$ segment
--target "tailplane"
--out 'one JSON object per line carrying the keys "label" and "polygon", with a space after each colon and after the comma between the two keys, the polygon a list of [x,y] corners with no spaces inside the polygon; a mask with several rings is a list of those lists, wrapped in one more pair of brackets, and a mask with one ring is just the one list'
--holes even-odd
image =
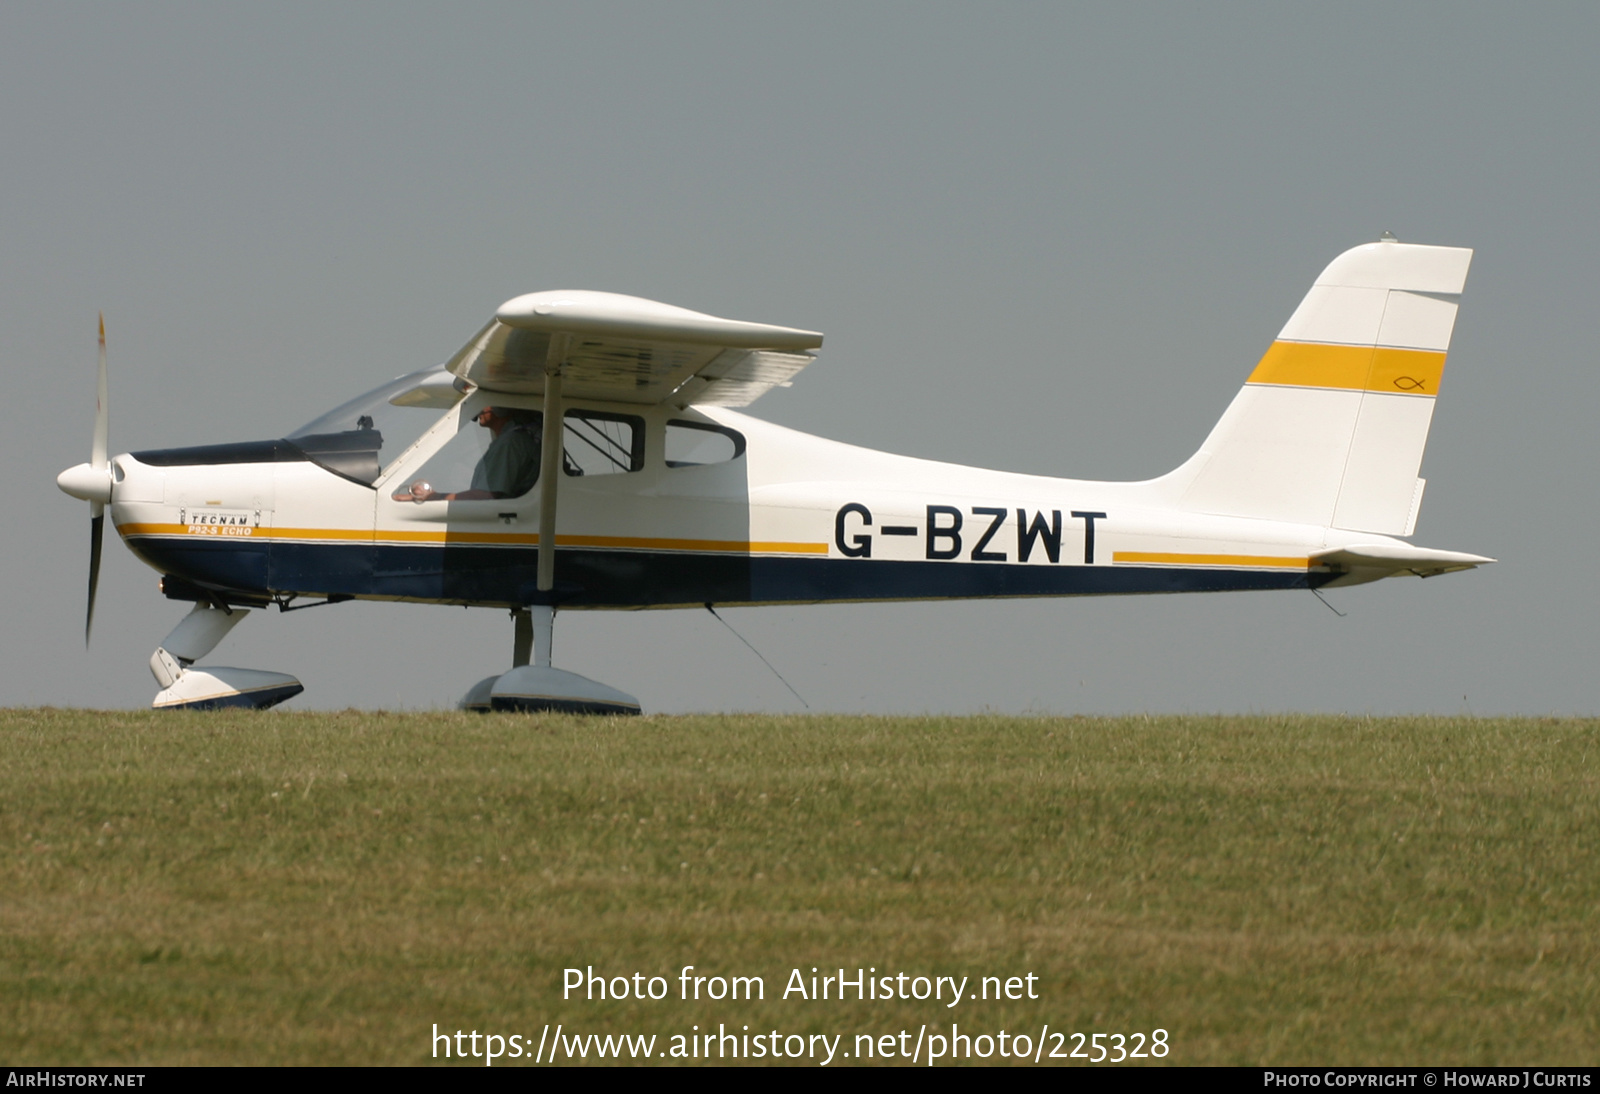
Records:
{"label": "tailplane", "polygon": [[1424,484],[1418,475],[1448,347],[1472,252],[1468,249],[1401,244],[1388,238],[1340,254],[1322,273],[1195,456],[1172,476],[1183,485],[1179,505],[1188,510],[1220,515],[1260,518],[1390,535],[1412,534]]}

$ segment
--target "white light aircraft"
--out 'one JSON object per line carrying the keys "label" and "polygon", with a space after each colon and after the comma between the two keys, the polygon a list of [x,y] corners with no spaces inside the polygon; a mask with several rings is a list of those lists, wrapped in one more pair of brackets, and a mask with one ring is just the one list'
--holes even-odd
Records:
{"label": "white light aircraft", "polygon": [[1493,559],[1409,544],[1424,486],[1418,473],[1471,251],[1400,243],[1388,236],[1340,255],[1323,272],[1195,455],[1169,474],[1142,482],[1092,482],[985,470],[877,452],[780,428],[736,412],[808,365],[824,338],[815,332],[714,317],[643,299],[593,291],[538,292],[511,300],[444,366],[408,374],[335,408],[282,439],[109,455],[103,323],[92,458],[58,476],[60,489],[92,504],[87,638],[93,615],[105,507],[128,548],[160,573],[165,596],[194,606],[151,657],[159,708],[269,707],[303,690],[292,675],[197,665],[252,608],[290,610],[357,598],[507,608],[514,620],[511,666],[469,689],[465,708],[634,713],[632,696],[551,666],[553,619],[562,610],[1322,588],[1469,569]]}

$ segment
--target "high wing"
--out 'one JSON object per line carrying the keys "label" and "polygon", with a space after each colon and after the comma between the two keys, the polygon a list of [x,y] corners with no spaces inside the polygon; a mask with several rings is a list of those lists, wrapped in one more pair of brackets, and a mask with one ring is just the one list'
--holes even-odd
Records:
{"label": "high wing", "polygon": [[774,387],[785,385],[812,360],[824,337],[819,332],[724,319],[641,298],[597,291],[559,290],[520,295],[501,306],[492,320],[445,365],[450,372],[486,390],[520,394],[543,393],[545,371],[553,362],[560,365],[563,397],[640,404],[746,406]]}

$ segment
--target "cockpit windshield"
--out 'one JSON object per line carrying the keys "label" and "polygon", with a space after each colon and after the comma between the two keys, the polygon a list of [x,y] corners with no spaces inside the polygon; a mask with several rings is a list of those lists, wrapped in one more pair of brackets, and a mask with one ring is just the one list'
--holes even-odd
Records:
{"label": "cockpit windshield", "polygon": [[286,439],[304,452],[313,462],[341,476],[369,486],[435,422],[464,396],[454,375],[436,367],[406,375],[338,406],[289,434]]}

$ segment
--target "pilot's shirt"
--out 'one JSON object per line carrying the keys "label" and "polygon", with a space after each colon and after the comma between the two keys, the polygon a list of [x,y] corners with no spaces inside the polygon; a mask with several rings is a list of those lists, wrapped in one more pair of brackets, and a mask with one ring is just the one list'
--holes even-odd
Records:
{"label": "pilot's shirt", "polygon": [[541,440],[535,426],[510,426],[491,442],[474,471],[470,488],[488,490],[495,498],[519,497],[529,491],[538,480],[541,452]]}

